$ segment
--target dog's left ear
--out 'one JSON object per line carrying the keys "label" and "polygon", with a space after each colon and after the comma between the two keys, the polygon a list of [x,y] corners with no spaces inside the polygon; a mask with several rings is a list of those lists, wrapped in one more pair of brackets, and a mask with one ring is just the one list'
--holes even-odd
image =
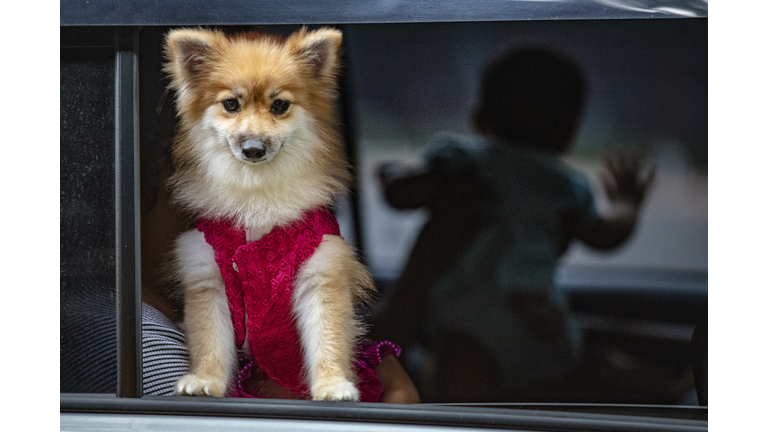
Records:
{"label": "dog's left ear", "polygon": [[287,40],[287,44],[293,52],[307,62],[316,76],[323,76],[327,77],[335,75],[338,68],[339,59],[339,55],[342,39],[342,33],[338,30],[328,28],[324,28],[313,31],[308,31],[304,28],[295,33]]}

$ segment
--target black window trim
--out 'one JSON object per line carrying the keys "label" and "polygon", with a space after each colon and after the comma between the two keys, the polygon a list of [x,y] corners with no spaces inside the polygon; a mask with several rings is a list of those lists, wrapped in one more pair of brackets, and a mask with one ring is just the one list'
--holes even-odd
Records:
{"label": "black window trim", "polygon": [[369,403],[327,402],[223,398],[198,398],[171,396],[145,396],[141,398],[120,398],[113,395],[61,394],[60,413],[83,414],[167,415],[290,420],[335,421],[366,423],[501,429],[551,431],[585,431],[608,430],[617,432],[632,431],[648,431],[690,432],[708,430],[706,407],[674,407],[639,405],[534,404],[497,404],[485,406],[481,404],[439,404],[400,405]]}
{"label": "black window trim", "polygon": [[138,28],[116,28],[115,83],[115,206],[116,240],[115,251],[116,273],[117,363],[117,396],[136,398],[143,395],[142,378],[141,298],[140,192],[139,155],[138,68]]}
{"label": "black window trim", "polygon": [[398,3],[394,8],[391,3],[374,0],[263,0],[256,2],[245,2],[241,0],[222,0],[215,2],[200,0],[168,0],[160,3],[143,0],[105,0],[90,3],[77,0],[61,0],[60,5],[60,25],[134,26],[139,25],[260,25],[283,24],[341,24],[488,21],[541,20],[638,19],[651,18],[655,19],[708,16],[708,3],[704,0],[637,0],[630,2],[595,0],[567,0],[556,2],[542,2],[495,0],[468,2],[464,0],[427,0]]}

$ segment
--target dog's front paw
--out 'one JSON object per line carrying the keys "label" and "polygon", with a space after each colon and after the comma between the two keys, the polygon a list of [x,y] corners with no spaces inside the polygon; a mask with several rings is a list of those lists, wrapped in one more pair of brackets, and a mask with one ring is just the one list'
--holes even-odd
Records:
{"label": "dog's front paw", "polygon": [[175,391],[175,395],[192,396],[212,396],[221,397],[225,394],[227,387],[225,383],[221,380],[212,378],[206,379],[192,374],[188,374],[179,379],[176,384]]}
{"label": "dog's front paw", "polygon": [[342,401],[351,401],[355,402],[359,401],[360,397],[359,391],[355,385],[348,381],[342,381],[337,383],[328,385],[315,385],[312,391],[313,400]]}

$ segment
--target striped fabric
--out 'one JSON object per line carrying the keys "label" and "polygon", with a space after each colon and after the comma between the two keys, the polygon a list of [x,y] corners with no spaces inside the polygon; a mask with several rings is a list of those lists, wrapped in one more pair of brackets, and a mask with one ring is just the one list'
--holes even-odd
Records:
{"label": "striped fabric", "polygon": [[[62,298],[60,329],[60,393],[115,393],[117,372],[116,367],[116,324],[115,301],[113,295]],[[149,305],[142,304],[143,377],[144,395],[172,395],[175,381],[189,370],[189,357],[183,332],[164,315]]]}
{"label": "striped fabric", "polygon": [[189,369],[189,354],[187,349],[185,336],[179,328],[160,312],[146,304],[142,304],[142,333],[143,355],[143,391],[145,395],[172,395],[175,382],[178,378],[187,373]]}
{"label": "striped fabric", "polygon": [[60,300],[60,393],[116,393],[116,334],[115,301],[113,293],[105,293],[104,295],[72,296],[62,296]]}

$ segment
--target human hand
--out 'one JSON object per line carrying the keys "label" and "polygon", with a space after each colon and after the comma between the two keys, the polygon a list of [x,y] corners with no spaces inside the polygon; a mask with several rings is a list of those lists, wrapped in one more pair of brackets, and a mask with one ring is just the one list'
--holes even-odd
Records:
{"label": "human hand", "polygon": [[381,363],[374,368],[377,376],[380,378],[384,386],[384,391],[379,402],[386,403],[412,404],[421,402],[421,400],[418,392],[413,382],[403,368],[395,356],[391,355],[383,357]]}
{"label": "human hand", "polygon": [[649,186],[652,182],[655,175],[655,167],[651,167],[648,173],[641,176],[641,165],[639,156],[633,152],[623,150],[611,154],[604,158],[606,169],[601,175],[602,182],[605,189],[608,200],[612,203],[617,204],[628,204],[634,207],[638,207],[644,199]]}
{"label": "human hand", "polygon": [[622,150],[605,157],[606,170],[601,175],[602,181],[608,201],[606,206],[600,210],[600,216],[596,222],[578,234],[578,238],[591,247],[601,250],[609,250],[619,246],[629,238],[635,228],[642,203],[652,182],[655,175],[655,167],[651,167],[646,174],[642,174],[641,164],[639,156],[633,152]]}

